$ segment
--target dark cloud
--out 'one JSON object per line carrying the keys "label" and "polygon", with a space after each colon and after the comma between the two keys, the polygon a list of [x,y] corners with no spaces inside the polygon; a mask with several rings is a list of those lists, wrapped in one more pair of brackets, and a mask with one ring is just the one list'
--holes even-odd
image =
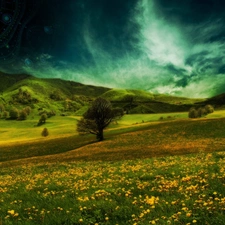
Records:
{"label": "dark cloud", "polygon": [[[143,89],[158,92],[182,95],[189,95],[205,97],[221,92],[225,71],[224,67],[225,63],[225,2],[221,0],[151,0],[66,0],[46,0],[40,1],[30,0],[16,0],[26,14],[20,11],[12,1],[11,6],[11,11],[6,13],[1,7],[0,12],[0,30],[11,28],[11,36],[1,31],[0,36],[0,67],[9,72],[21,71],[31,73],[37,76],[50,77],[58,77],[98,85]],[[21,16],[13,20],[15,12]],[[2,0],[2,5],[6,4],[7,0]],[[210,90],[203,86],[210,85]],[[199,91],[195,92],[196,86]],[[28,4],[21,4],[25,1]]]}

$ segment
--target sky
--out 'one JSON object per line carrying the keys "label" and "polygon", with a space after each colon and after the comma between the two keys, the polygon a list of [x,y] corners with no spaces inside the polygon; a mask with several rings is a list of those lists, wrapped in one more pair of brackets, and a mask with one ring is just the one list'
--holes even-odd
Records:
{"label": "sky", "polygon": [[221,0],[125,0],[35,0],[1,0],[0,5],[0,70],[9,73],[28,73],[38,77],[51,78],[59,78],[94,85],[116,88],[139,89],[155,93],[161,93],[189,97],[210,97],[225,92],[225,2]]}

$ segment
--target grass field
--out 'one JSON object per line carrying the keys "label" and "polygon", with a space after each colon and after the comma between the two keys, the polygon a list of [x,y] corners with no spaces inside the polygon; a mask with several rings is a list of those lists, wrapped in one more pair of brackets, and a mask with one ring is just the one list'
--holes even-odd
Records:
{"label": "grass field", "polygon": [[201,153],[193,155],[166,157],[147,159],[139,159],[110,162],[95,161],[87,162],[38,163],[0,169],[0,188],[1,195],[0,204],[0,218],[1,224],[47,224],[52,225],[73,224],[123,224],[138,224],[142,225],[149,224],[212,224],[223,225],[225,218],[225,190],[224,185],[225,175],[224,152],[207,154]]}
{"label": "grass field", "polygon": [[[87,225],[120,224],[144,225],[149,224],[224,224],[225,218],[225,152],[225,111],[216,111],[205,118],[197,119],[187,119],[187,113],[135,115],[126,115],[116,123],[111,125],[105,132],[105,141],[96,143],[94,135],[78,136],[75,131],[76,120],[80,117],[51,117],[46,124],[50,133],[49,137],[43,138],[40,134],[43,127],[33,127],[36,118],[25,121],[8,121],[0,120],[0,124],[3,137],[1,142],[0,159],[0,225],[17,224],[25,225],[42,224],[74,225],[83,224]],[[21,134],[16,136],[13,132]],[[9,142],[11,136],[13,141]]]}

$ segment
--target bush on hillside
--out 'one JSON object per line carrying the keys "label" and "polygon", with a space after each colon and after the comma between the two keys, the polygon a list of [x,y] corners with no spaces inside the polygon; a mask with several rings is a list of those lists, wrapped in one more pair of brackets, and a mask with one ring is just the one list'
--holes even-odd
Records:
{"label": "bush on hillside", "polygon": [[5,108],[3,104],[0,104],[0,112],[4,112],[5,110]]}
{"label": "bush on hillside", "polygon": [[17,93],[14,95],[12,97],[13,102],[17,102],[23,104],[28,104],[32,102],[32,101],[36,101],[36,98],[35,100],[33,99],[32,98],[31,94],[26,90],[23,91],[22,88],[19,88]]}
{"label": "bush on hillside", "polygon": [[28,116],[31,112],[31,107],[29,106],[25,107],[24,109]]}
{"label": "bush on hillside", "polygon": [[23,110],[19,112],[19,115],[18,120],[26,120],[27,119],[27,115],[28,115],[25,109],[23,109]]}
{"label": "bush on hillside", "polygon": [[191,108],[189,111],[188,116],[190,118],[197,118],[198,117],[198,113],[196,109],[195,108]]}
{"label": "bush on hillside", "polygon": [[6,118],[5,119],[9,117],[9,112],[8,111],[4,111],[2,114],[2,118]]}
{"label": "bush on hillside", "polygon": [[56,115],[56,112],[53,110],[50,111],[44,110],[38,113],[40,114],[38,115],[43,116],[41,115],[46,114],[47,118],[49,118]]}
{"label": "bush on hillside", "polygon": [[14,107],[10,109],[9,114],[10,119],[17,119],[19,116],[19,112],[17,108],[15,107]]}
{"label": "bush on hillside", "polygon": [[37,125],[39,126],[45,123],[46,123],[47,115],[48,114],[42,114]]}
{"label": "bush on hillside", "polygon": [[49,97],[54,100],[57,101],[63,100],[63,98],[61,92],[57,90],[56,90],[52,92]]}
{"label": "bush on hillside", "polygon": [[214,109],[212,105],[206,105],[205,107],[201,107],[197,109],[196,109],[193,107],[190,109],[188,114],[189,118],[201,118],[201,117],[214,112]]}
{"label": "bush on hillside", "polygon": [[205,108],[200,107],[199,109],[198,107],[197,114],[198,119],[199,118],[203,116],[207,115]]}
{"label": "bush on hillside", "polygon": [[214,107],[211,105],[206,105],[205,108],[207,114],[215,112],[214,111]]}
{"label": "bush on hillside", "polygon": [[44,128],[41,133],[41,134],[43,137],[47,137],[49,134],[49,133],[47,128]]}

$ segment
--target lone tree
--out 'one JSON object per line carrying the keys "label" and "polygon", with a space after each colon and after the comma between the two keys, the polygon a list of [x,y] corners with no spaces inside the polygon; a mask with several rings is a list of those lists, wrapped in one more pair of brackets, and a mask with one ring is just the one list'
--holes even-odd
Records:
{"label": "lone tree", "polygon": [[88,133],[95,134],[98,141],[102,141],[104,138],[103,134],[103,130],[110,124],[112,120],[118,116],[119,115],[115,114],[110,102],[107,100],[100,97],[93,102],[91,106],[84,115],[82,119],[78,121],[77,126],[77,131],[81,134],[86,134]]}

